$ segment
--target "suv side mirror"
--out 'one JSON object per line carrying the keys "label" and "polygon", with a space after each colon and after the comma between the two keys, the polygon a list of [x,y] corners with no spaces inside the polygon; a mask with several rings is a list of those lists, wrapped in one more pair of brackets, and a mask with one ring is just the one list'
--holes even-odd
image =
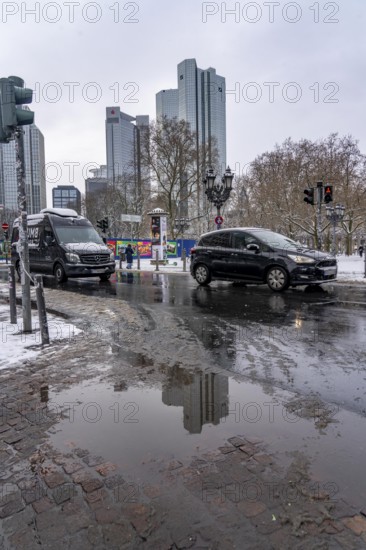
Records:
{"label": "suv side mirror", "polygon": [[254,243],[250,243],[252,244],[248,244],[246,248],[248,249],[246,250],[251,250],[256,252],[257,253],[258,253],[260,249],[258,245]]}

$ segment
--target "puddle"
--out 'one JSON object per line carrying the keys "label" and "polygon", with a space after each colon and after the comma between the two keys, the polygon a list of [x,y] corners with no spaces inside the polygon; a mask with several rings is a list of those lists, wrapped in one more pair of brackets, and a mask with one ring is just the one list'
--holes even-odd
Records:
{"label": "puddle", "polygon": [[283,404],[291,401],[293,395],[283,391],[270,391],[266,394],[258,385],[238,382],[217,374],[188,374],[181,370],[164,388],[140,386],[126,388],[125,384],[109,384],[96,379],[72,387],[59,393],[49,392],[49,409],[59,412],[59,420],[50,434],[51,444],[66,453],[75,448],[87,449],[91,455],[102,455],[104,460],[113,464],[118,471],[131,480],[150,481],[159,477],[171,461],[187,462],[193,457],[224,445],[228,438],[238,435],[259,438],[268,446],[269,452],[276,454],[278,462],[286,468],[292,460],[294,451],[304,452],[310,459],[312,476],[323,484],[332,483],[338,496],[357,506],[363,507],[366,488],[363,462],[366,449],[365,420],[352,413],[334,411],[335,422],[319,427],[319,416],[315,411],[313,418],[308,405],[304,419]]}

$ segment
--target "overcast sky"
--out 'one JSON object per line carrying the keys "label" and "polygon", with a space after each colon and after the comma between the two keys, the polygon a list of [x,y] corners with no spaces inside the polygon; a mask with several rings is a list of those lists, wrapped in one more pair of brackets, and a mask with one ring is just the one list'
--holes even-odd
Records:
{"label": "overcast sky", "polygon": [[35,91],[32,107],[35,112],[35,122],[45,136],[48,206],[51,206],[51,188],[59,184],[75,184],[83,193],[88,166],[105,164],[105,106],[119,105],[129,115],[146,114],[155,119],[155,94],[162,89],[177,88],[176,65],[185,58],[195,58],[200,68],[214,67],[218,73],[226,78],[227,96],[227,161],[238,174],[258,155],[291,137],[295,140],[326,138],[332,131],[343,135],[350,134],[359,141],[361,150],[366,154],[365,93],[366,65],[365,28],[366,0],[275,2],[202,2],[198,0],[139,0],[135,2],[76,2],[65,0],[65,2],[1,2],[0,77],[19,76]]}

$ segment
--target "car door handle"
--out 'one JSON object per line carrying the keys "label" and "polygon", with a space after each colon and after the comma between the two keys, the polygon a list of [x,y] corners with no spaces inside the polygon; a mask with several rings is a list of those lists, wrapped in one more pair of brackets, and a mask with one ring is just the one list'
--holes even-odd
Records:
{"label": "car door handle", "polygon": [[229,255],[234,256],[238,256],[238,253],[232,253]]}

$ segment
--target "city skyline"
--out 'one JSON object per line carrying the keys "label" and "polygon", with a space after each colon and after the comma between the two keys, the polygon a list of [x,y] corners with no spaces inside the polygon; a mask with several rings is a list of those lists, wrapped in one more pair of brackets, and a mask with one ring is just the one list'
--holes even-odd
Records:
{"label": "city skyline", "polygon": [[[227,162],[236,174],[244,173],[248,165],[256,156],[273,149],[288,138],[320,140],[337,131],[341,136],[350,134],[359,140],[361,150],[366,151],[366,132],[361,114],[365,109],[363,86],[365,59],[364,26],[366,7],[355,0],[307,5],[296,3],[242,3],[188,2],[173,6],[165,0],[159,0],[153,5],[143,0],[137,4],[105,6],[74,6],[74,12],[64,4],[35,13],[26,12],[22,3],[12,15],[3,10],[1,23],[3,41],[12,45],[11,56],[5,47],[0,53],[2,76],[19,75],[34,92],[31,108],[35,113],[35,122],[45,135],[46,147],[48,205],[52,187],[61,184],[76,185],[82,192],[90,169],[105,163],[105,145],[104,122],[106,105],[118,105],[127,113],[154,113],[156,91],[176,88],[176,76],[172,70],[180,60],[195,58],[199,67],[213,67],[226,78]],[[106,41],[96,40],[102,34],[109,37]],[[15,42],[13,33],[20,28]]]}

